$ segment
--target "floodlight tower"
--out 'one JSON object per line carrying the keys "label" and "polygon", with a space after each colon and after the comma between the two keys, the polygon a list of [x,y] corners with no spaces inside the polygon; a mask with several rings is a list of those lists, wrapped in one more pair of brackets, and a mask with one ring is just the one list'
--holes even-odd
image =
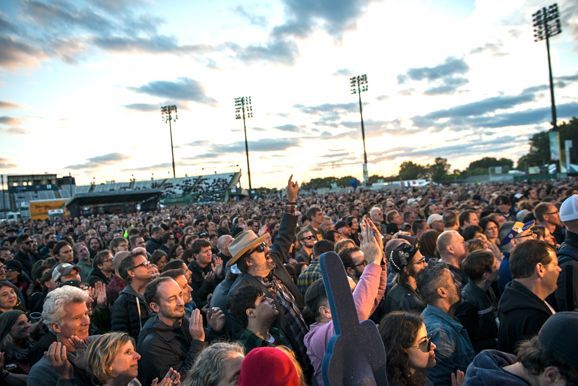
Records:
{"label": "floodlight tower", "polygon": [[557,119],[555,103],[553,78],[551,62],[549,38],[562,33],[558,5],[555,3],[547,7],[543,8],[533,14],[534,38],[536,42],[543,40],[547,41],[546,42],[549,76],[552,116],[552,124],[554,128],[557,128]]}
{"label": "floodlight tower", "polygon": [[351,94],[358,94],[359,107],[361,123],[361,127],[363,146],[363,155],[364,159],[363,168],[363,174],[364,184],[367,185],[369,181],[367,162],[366,146],[365,141],[365,135],[363,115],[362,106],[361,93],[368,91],[368,83],[366,74],[358,75],[350,78],[350,82]]}
{"label": "floodlight tower", "polygon": [[235,111],[235,119],[243,119],[244,135],[246,155],[247,169],[249,189],[249,196],[251,196],[252,187],[250,167],[249,156],[249,151],[247,137],[246,123],[246,119],[252,118],[253,114],[251,102],[251,97],[238,97],[234,99]]}
{"label": "floodlight tower", "polygon": [[[557,2],[547,7],[544,7],[533,14],[534,39],[536,43],[537,41],[546,40],[547,55],[549,74],[549,81],[551,101],[552,128],[556,131],[558,131],[557,120],[557,115],[555,102],[553,78],[551,62],[549,38],[562,33],[558,7]],[[561,166],[562,164],[560,148],[560,139],[558,133],[558,151],[560,156],[559,163],[559,172],[561,172]]]}
{"label": "floodlight tower", "polygon": [[161,107],[161,115],[164,122],[168,122],[169,126],[170,136],[171,149],[172,163],[173,178],[176,178],[175,166],[174,153],[173,141],[172,132],[172,123],[178,119],[177,113],[177,109],[176,105],[167,105]]}

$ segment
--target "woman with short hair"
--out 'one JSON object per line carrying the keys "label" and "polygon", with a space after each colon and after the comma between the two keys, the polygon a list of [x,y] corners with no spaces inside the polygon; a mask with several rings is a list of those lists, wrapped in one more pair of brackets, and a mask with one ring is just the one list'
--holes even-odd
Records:
{"label": "woman with short hair", "polygon": [[[137,378],[138,374],[138,362],[141,356],[135,349],[134,341],[127,333],[117,332],[112,332],[100,336],[90,343],[87,352],[87,360],[88,368],[97,380],[99,385],[114,386],[142,386]],[[152,386],[157,386],[180,385],[180,374],[171,368],[166,375],[160,382],[156,379],[153,380]]]}

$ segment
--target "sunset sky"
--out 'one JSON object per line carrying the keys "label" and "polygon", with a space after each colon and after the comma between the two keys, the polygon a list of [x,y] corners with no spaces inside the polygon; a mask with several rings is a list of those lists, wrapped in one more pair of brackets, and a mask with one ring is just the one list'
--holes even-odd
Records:
{"label": "sunset sky", "polygon": [[[243,169],[242,184],[247,186],[243,125],[234,115],[234,97],[251,96],[254,116],[246,121],[253,186],[282,187],[291,173],[301,182],[315,177],[352,175],[362,180],[362,144],[357,96],[350,93],[349,77],[366,73],[370,89],[362,95],[369,174],[394,175],[404,160],[430,164],[436,156],[446,157],[454,170],[484,156],[518,158],[527,152],[530,135],[550,128],[550,102],[545,42],[533,42],[532,13],[552,3],[517,0],[357,0],[195,1],[175,0],[1,0],[0,11],[0,175],[52,173],[75,176],[78,184],[116,180],[163,178],[172,176],[169,129],[161,118],[160,107],[167,104],[178,106],[178,120],[172,124],[177,177]],[[578,3],[574,0],[558,1],[563,32],[550,41],[559,122],[578,115]]]}

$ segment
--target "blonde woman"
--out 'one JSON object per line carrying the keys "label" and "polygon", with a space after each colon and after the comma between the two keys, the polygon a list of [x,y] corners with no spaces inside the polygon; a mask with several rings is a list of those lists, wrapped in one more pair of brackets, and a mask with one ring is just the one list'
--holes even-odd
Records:
{"label": "blonde woman", "polygon": [[[88,348],[87,359],[88,367],[92,374],[97,380],[99,385],[108,386],[142,386],[137,378],[138,374],[138,360],[142,357],[136,352],[133,340],[127,333],[115,332],[111,332],[100,336],[91,343]],[[156,379],[153,380],[152,386],[159,386],[180,385],[180,374],[171,368],[160,382]]]}

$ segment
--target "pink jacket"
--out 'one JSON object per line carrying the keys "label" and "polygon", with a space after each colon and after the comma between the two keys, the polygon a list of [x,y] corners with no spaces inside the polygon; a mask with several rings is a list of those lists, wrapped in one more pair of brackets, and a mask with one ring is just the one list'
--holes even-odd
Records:
{"label": "pink jacket", "polygon": [[[353,292],[353,298],[360,321],[367,320],[373,312],[383,297],[385,292],[386,284],[386,273],[378,264],[368,264],[364,270],[360,279]],[[334,324],[331,322],[313,323],[310,327],[310,331],[304,336],[304,341],[308,356],[314,368],[314,375],[318,385],[321,386],[324,384],[322,374],[322,364],[328,342],[334,334]]]}

